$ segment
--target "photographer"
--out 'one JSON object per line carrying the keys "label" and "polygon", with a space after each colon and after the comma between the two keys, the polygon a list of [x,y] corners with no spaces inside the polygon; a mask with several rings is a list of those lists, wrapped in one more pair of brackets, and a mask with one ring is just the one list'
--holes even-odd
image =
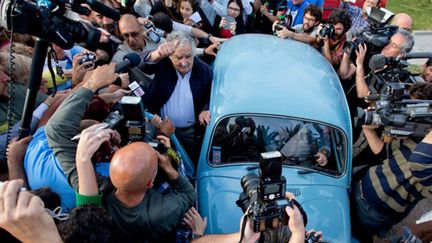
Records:
{"label": "photographer", "polygon": [[[230,234],[212,235],[205,235],[194,240],[192,242],[196,243],[215,242],[215,241],[231,243],[238,242],[250,243],[259,241],[260,242],[284,242],[281,238],[288,239],[290,243],[305,243],[305,228],[302,215],[300,211],[294,203],[292,208],[288,206],[284,209],[289,218],[288,222],[288,226],[290,235],[284,235],[280,234],[275,238],[269,238],[270,234],[266,233],[263,234],[254,232],[249,217],[243,216],[240,223],[240,229],[242,229],[243,221],[246,220],[244,230],[244,234],[241,242],[240,239],[242,232],[238,232]],[[295,196],[290,193],[286,193],[286,198],[291,201],[291,200],[295,200]]]}
{"label": "photographer", "polygon": [[[106,207],[112,216],[115,223],[115,236],[118,241],[128,242],[135,241],[159,241],[168,240],[172,235],[170,234],[181,221],[185,213],[196,201],[196,194],[194,188],[186,178],[180,175],[172,166],[171,158],[167,155],[156,152],[149,144],[142,142],[134,142],[122,148],[115,153],[110,165],[109,171],[111,180],[116,189],[115,191],[107,195],[105,202]],[[175,192],[163,194],[152,188],[159,167],[165,173]],[[163,139],[162,141],[166,147],[169,147],[168,139]]]}
{"label": "photographer", "polygon": [[355,32],[361,29],[366,29],[369,25],[368,20],[367,22],[368,17],[366,13],[366,9],[369,7],[377,7],[379,6],[380,0],[368,0],[363,2],[363,4],[362,8],[349,4],[350,0],[345,0],[341,1],[341,8],[347,10],[351,16],[352,20],[352,23],[351,27],[350,32]]}
{"label": "photographer", "polygon": [[280,26],[280,30],[276,30],[276,26],[277,26],[279,22],[274,22],[273,26],[273,30],[276,34],[279,38],[287,39],[286,38],[292,39],[313,45],[316,41],[317,27],[320,22],[322,17],[322,13],[320,9],[314,5],[309,5],[304,11],[303,23],[294,26],[292,31],[288,29],[284,26]]}
{"label": "photographer", "polygon": [[[395,34],[390,38],[390,42],[382,49],[381,54],[387,57],[399,57],[404,54],[409,53],[412,49],[414,45],[414,38],[407,30],[399,29],[396,34]],[[357,55],[356,62],[356,89],[358,98],[362,98],[366,97],[369,93],[369,88],[365,78],[364,60],[366,55],[367,49],[366,45],[359,45],[358,50],[356,50]],[[344,61],[346,64],[345,60],[350,58],[348,54],[344,54]],[[351,70],[354,67],[351,65]]]}
{"label": "photographer", "polygon": [[351,18],[349,14],[346,10],[340,9],[334,9],[331,13],[327,20],[327,25],[320,25],[317,30],[318,34],[318,44],[322,45],[321,52],[324,56],[333,66],[337,70],[342,60],[343,54],[343,49],[346,39],[346,32],[350,29],[351,25]]}
{"label": "photographer", "polygon": [[[91,101],[95,92],[101,88],[109,85],[115,81],[118,77],[114,72],[115,65],[111,64],[98,67],[86,75],[82,86],[78,87],[60,106],[51,118],[45,128],[45,133],[48,140],[49,146],[53,151],[66,177],[68,183],[74,188],[78,188],[78,182],[75,159],[76,153],[77,143],[70,139],[80,132],[80,123],[88,105]],[[111,151],[111,144],[107,144],[108,146],[98,155],[99,159],[105,158]],[[106,180],[98,174],[99,185]]]}
{"label": "photographer", "polygon": [[[428,172],[432,169],[432,130],[422,140],[408,137],[394,139],[391,143],[385,144],[380,138],[375,130],[377,125],[363,125],[363,130],[369,145],[373,153],[378,156],[384,156],[385,158],[380,164],[369,167],[364,175],[358,180],[353,182],[352,201],[352,227],[355,237],[362,242],[371,242],[373,234],[383,233],[403,219],[415,206],[422,198],[430,196],[429,190],[432,182],[432,178]],[[421,92],[417,89],[410,90],[411,95],[418,99],[432,99],[432,89],[429,87],[424,89],[427,93]]]}

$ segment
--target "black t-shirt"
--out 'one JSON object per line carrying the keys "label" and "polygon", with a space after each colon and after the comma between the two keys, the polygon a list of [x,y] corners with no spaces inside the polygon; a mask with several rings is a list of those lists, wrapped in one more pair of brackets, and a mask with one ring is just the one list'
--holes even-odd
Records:
{"label": "black t-shirt", "polygon": [[[259,10],[256,13],[251,15],[252,20],[247,21],[253,24],[249,28],[249,32],[260,33],[268,34],[272,34],[272,25],[273,23],[265,16],[261,14]],[[271,15],[276,16],[277,13],[280,8],[286,7],[288,1],[284,0],[266,0],[263,5],[267,5],[268,10]],[[263,4],[263,1],[260,2]]]}

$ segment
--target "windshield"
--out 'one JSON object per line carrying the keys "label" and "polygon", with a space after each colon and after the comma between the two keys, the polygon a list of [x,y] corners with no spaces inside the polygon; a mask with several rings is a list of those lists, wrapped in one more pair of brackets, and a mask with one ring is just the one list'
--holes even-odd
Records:
{"label": "windshield", "polygon": [[213,133],[209,156],[209,161],[213,164],[220,164],[246,162],[258,162],[261,153],[265,152],[278,151],[283,155],[283,164],[317,170],[334,175],[341,175],[345,167],[345,145],[346,141],[343,135],[339,130],[324,124],[290,118],[239,115],[223,118],[217,125]]}

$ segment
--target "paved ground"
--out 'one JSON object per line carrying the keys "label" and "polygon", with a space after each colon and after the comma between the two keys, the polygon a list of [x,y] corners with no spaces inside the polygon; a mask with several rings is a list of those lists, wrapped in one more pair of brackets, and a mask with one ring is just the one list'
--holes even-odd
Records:
{"label": "paved ground", "polygon": [[[412,52],[432,52],[432,31],[416,31],[415,33],[414,31],[415,44],[413,48]],[[426,61],[426,59],[411,59],[410,62],[414,64],[424,64]]]}

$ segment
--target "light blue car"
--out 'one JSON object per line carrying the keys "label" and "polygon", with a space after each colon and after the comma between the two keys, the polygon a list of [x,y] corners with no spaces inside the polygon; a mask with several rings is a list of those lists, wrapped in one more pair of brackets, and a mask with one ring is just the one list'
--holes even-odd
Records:
{"label": "light blue car", "polygon": [[281,39],[268,35],[246,34],[234,37],[222,45],[214,65],[214,77],[210,103],[211,121],[206,130],[200,156],[196,179],[199,211],[203,217],[208,217],[207,233],[227,233],[239,231],[239,223],[243,212],[236,204],[242,189],[240,182],[241,178],[248,173],[257,173],[260,152],[280,151],[283,156],[283,175],[286,179],[286,190],[294,193],[308,215],[309,221],[307,229],[323,230],[324,240],[332,242],[351,242],[351,235],[348,191],[351,177],[352,135],[348,106],[339,80],[333,68],[320,53],[308,45],[294,41]]}

